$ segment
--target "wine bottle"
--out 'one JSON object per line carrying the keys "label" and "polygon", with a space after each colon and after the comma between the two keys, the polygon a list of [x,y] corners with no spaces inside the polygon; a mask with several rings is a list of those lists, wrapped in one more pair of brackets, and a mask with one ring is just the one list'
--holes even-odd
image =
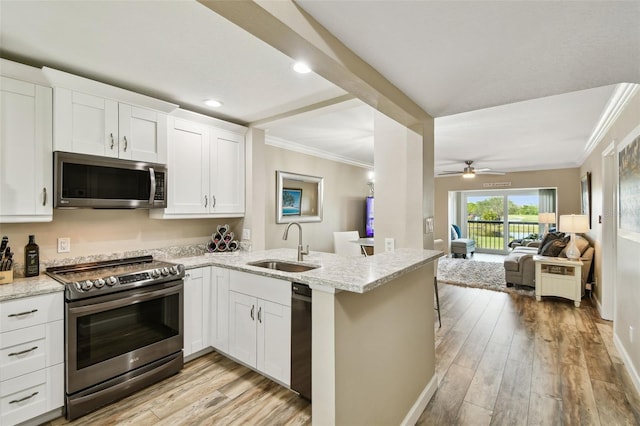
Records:
{"label": "wine bottle", "polygon": [[39,248],[35,241],[35,235],[29,235],[29,243],[25,247],[24,254],[25,252],[25,277],[31,277],[39,275]]}

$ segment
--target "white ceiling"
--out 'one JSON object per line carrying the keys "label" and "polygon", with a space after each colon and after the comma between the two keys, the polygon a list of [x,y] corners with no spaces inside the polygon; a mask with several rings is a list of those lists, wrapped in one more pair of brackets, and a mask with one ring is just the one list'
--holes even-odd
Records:
{"label": "white ceiling", "polygon": [[[297,3],[436,119],[436,171],[463,168],[462,160],[475,160],[474,166],[510,171],[579,166],[586,145],[618,82],[640,82],[640,2],[555,2],[321,1],[301,0]],[[313,73],[301,75],[291,72],[292,60],[194,1],[54,1],[41,2],[0,0],[0,54],[6,58],[59,69],[174,102],[186,108],[244,124],[260,121],[271,143],[293,142],[299,148],[362,164],[372,164],[373,111],[356,100],[284,119],[269,119],[346,93]],[[223,107],[211,111],[201,104],[207,97],[223,100]]]}

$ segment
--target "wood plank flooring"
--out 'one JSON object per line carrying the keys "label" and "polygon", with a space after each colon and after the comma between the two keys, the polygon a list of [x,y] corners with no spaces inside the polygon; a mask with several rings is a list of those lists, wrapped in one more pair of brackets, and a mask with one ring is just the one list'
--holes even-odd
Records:
{"label": "wood plank flooring", "polygon": [[[436,328],[436,368],[440,386],[418,422],[422,425],[640,425],[640,400],[613,344],[612,323],[600,320],[595,309],[587,298],[578,309],[568,300],[548,298],[536,303],[535,297],[439,284],[443,328]],[[70,423],[80,425],[305,425],[311,423],[311,406],[292,392],[215,352],[188,363],[180,374]],[[62,417],[48,424],[52,426],[69,424]]]}

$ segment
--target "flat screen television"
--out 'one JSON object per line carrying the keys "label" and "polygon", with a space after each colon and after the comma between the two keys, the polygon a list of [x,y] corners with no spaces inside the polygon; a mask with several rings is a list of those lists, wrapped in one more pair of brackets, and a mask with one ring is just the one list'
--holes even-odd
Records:
{"label": "flat screen television", "polygon": [[366,199],[366,209],[365,228],[366,237],[369,238],[374,237],[374,197],[368,196]]}

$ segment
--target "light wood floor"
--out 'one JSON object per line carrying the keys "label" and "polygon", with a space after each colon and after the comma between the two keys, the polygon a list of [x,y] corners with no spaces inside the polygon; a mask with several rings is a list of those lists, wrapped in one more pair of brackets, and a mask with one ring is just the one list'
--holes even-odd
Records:
{"label": "light wood floor", "polygon": [[[611,323],[600,320],[587,298],[577,310],[571,301],[549,298],[537,303],[533,297],[439,284],[443,326],[436,330],[436,370],[439,380],[439,388],[418,422],[425,425],[640,425],[640,401],[613,345]],[[310,424],[311,406],[290,391],[216,353],[211,353],[187,364],[181,373],[119,402],[77,420],[71,424],[130,425],[295,425]],[[49,425],[68,424],[61,418]]]}

